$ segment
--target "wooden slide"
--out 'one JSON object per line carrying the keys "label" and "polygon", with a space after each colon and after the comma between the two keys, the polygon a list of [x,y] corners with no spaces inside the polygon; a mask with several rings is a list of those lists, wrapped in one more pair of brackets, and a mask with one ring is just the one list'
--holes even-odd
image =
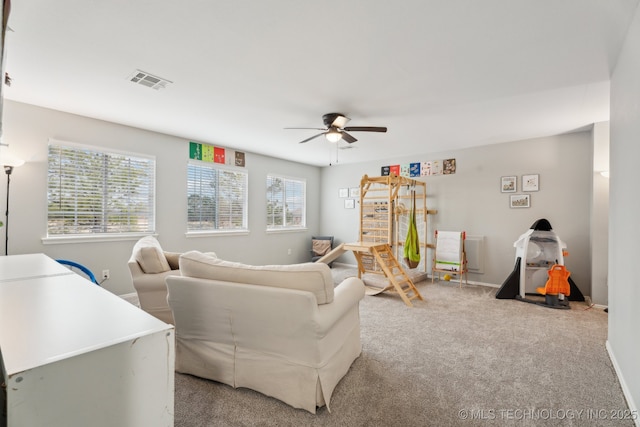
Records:
{"label": "wooden slide", "polygon": [[393,254],[389,245],[385,243],[357,242],[355,243],[341,244],[315,262],[323,262],[328,264],[336,259],[348,251],[352,251],[358,262],[358,277],[361,279],[363,274],[367,272],[363,260],[363,256],[369,255],[374,257],[382,270],[382,274],[389,280],[389,285],[383,288],[375,288],[367,287],[370,291],[367,295],[374,295],[386,291],[393,291],[398,293],[407,306],[412,307],[411,299],[423,300],[422,296]]}

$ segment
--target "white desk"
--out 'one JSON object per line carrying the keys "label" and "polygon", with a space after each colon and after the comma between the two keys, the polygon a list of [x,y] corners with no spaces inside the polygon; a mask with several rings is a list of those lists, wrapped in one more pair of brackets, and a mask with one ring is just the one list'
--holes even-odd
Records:
{"label": "white desk", "polygon": [[[0,426],[168,426],[173,426],[175,349],[173,326],[168,325],[62,266],[66,274],[41,258],[45,256],[20,256],[0,257],[0,363],[6,388],[0,392],[0,402],[6,409],[6,418],[0,416]],[[44,272],[51,276],[37,276]]]}
{"label": "white desk", "polygon": [[40,277],[46,277],[60,275],[75,274],[68,268],[60,264],[56,261],[43,254],[27,254],[23,255],[0,256],[0,282],[26,279]]}

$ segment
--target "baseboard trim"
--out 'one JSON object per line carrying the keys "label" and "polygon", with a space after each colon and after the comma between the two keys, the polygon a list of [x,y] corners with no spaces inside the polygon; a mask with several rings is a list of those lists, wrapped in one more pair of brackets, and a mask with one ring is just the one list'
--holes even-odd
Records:
{"label": "baseboard trim", "polygon": [[[496,284],[478,281],[469,280],[465,282],[471,285],[475,285],[493,288],[497,289],[501,287],[501,284]],[[347,268],[358,268],[358,266],[356,265],[344,263],[334,262],[333,265],[340,266]],[[591,303],[590,306],[603,309],[607,307],[606,305],[594,304]],[[428,273],[427,278],[431,280],[433,276]],[[452,282],[460,282],[456,277],[456,280],[452,280]],[[585,298],[591,298],[586,296]]]}
{"label": "baseboard trim", "polygon": [[470,280],[466,283],[481,286],[482,286],[494,288],[498,289],[501,285],[494,284],[490,283],[476,281],[472,281]]}
{"label": "baseboard trim", "polygon": [[[468,280],[466,283],[474,285],[484,286],[494,288],[499,288],[501,285],[483,282],[477,281]],[[344,263],[338,262],[333,262],[333,265],[348,268],[358,268],[358,266],[353,264]],[[427,277],[430,281],[432,279],[432,275],[428,273]],[[458,282],[458,280],[451,280],[454,281]]]}
{"label": "baseboard trim", "polygon": [[[605,344],[606,349],[612,363],[613,367],[622,389],[625,398],[629,407],[631,414],[638,414],[638,407],[637,407],[629,389],[623,375],[612,348],[608,339]],[[634,420],[636,427],[640,427],[640,420],[637,416]]]}
{"label": "baseboard trim", "polygon": [[[483,282],[470,280],[467,280],[466,283],[471,285],[475,285],[488,287],[495,288],[499,288],[501,285]],[[451,280],[451,282],[458,282],[459,284],[459,278],[455,277],[457,278]],[[431,279],[432,277],[431,275],[427,276]],[[463,278],[463,283],[464,281],[464,276]]]}
{"label": "baseboard trim", "polygon": [[350,264],[334,261],[332,264],[334,265],[343,267],[348,268],[356,268],[357,270],[358,266],[356,265]]}
{"label": "baseboard trim", "polygon": [[130,293],[119,295],[119,297],[137,306],[139,303],[138,296],[136,292],[132,292],[134,293]]}

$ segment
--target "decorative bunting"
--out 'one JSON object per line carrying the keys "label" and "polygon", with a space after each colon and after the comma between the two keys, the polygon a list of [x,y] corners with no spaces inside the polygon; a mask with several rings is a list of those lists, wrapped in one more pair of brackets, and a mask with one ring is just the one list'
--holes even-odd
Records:
{"label": "decorative bunting", "polygon": [[198,143],[192,142],[190,142],[189,151],[189,158],[192,159],[198,160],[202,160],[202,145]]}
{"label": "decorative bunting", "polygon": [[214,157],[213,162],[218,163],[224,164],[225,162],[225,149],[223,148],[218,147],[214,147]]}
{"label": "decorative bunting", "polygon": [[408,177],[421,177],[456,173],[456,159],[447,159],[443,160],[438,160],[421,162],[417,162],[400,165],[381,166],[381,176],[387,176],[392,173],[397,176]]}
{"label": "decorative bunting", "polygon": [[214,162],[214,147],[210,145],[203,145],[202,148],[202,161],[207,162]]}
{"label": "decorative bunting", "polygon": [[198,143],[191,141],[189,143],[189,159],[198,160],[205,162],[232,165],[240,167],[245,167],[245,153],[211,145]]}
{"label": "decorative bunting", "polygon": [[235,154],[235,166],[244,167],[245,165],[245,153],[236,151]]}
{"label": "decorative bunting", "polygon": [[421,164],[419,163],[412,163],[408,166],[410,166],[409,175],[411,177],[416,177],[420,176],[421,167],[420,169]]}
{"label": "decorative bunting", "polygon": [[445,174],[455,174],[456,170],[456,163],[455,159],[447,159],[443,161],[444,172],[443,170],[444,175]]}

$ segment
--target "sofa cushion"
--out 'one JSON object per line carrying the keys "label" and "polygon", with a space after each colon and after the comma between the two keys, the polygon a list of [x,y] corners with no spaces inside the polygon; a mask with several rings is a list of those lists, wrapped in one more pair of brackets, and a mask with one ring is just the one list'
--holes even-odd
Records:
{"label": "sofa cushion", "polygon": [[134,246],[133,250],[134,258],[137,261],[144,273],[151,274],[166,272],[171,270],[171,269],[159,243],[155,237],[151,236],[145,236],[138,241]]}
{"label": "sofa cushion", "polygon": [[334,296],[334,286],[330,268],[325,263],[309,263],[286,265],[272,265],[256,266],[222,260],[197,251],[191,251],[180,255],[180,269],[183,276],[224,281],[236,283],[243,283],[309,291],[315,295],[318,304],[332,303]]}

